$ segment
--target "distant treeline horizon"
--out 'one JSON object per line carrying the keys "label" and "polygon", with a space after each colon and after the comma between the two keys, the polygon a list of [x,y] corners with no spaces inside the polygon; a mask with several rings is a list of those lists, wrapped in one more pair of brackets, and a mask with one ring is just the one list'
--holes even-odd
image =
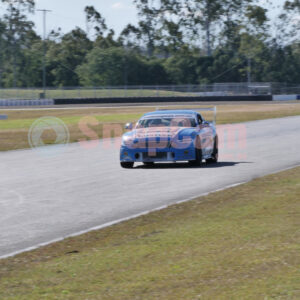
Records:
{"label": "distant treeline horizon", "polygon": [[284,1],[281,12],[273,25],[268,18],[268,10],[260,5],[258,0],[133,0],[138,10],[139,21],[137,25],[128,24],[118,36],[108,27],[104,18],[93,6],[87,6],[84,11],[87,25],[85,29],[77,27],[64,35],[61,30],[51,31],[45,40],[35,31],[33,22],[28,19],[28,15],[35,13],[35,0],[0,0],[5,12],[0,18],[0,88],[39,87],[43,86],[43,61],[45,53],[46,77],[46,86],[51,87],[145,85],[188,84],[208,84],[216,82],[280,82],[288,84],[300,84],[300,0]]}

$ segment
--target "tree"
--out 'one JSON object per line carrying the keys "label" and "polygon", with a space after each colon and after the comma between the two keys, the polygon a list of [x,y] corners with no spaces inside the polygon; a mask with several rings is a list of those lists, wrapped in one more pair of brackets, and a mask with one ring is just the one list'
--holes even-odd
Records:
{"label": "tree", "polygon": [[42,81],[43,75],[41,66],[43,62],[42,60],[43,56],[41,54],[43,51],[43,43],[41,39],[37,39],[32,42],[31,47],[23,50],[21,74],[22,74],[22,86],[29,87],[43,87],[43,79]]}
{"label": "tree", "polygon": [[77,68],[80,79],[80,83],[85,86],[118,86],[122,85],[159,84],[163,84],[167,83],[167,75],[162,65],[159,60],[155,60],[147,61],[142,57],[135,53],[116,46],[115,48],[103,49],[96,47],[88,54],[86,63],[83,64]]}
{"label": "tree", "polygon": [[81,29],[77,27],[77,28],[68,33],[64,35],[59,43],[51,43],[47,55],[47,60],[50,64],[50,66],[48,62],[48,67],[55,79],[53,84],[57,86],[75,86],[79,85],[79,78],[76,72],[76,68],[85,61],[85,57],[92,48],[92,42],[88,38],[85,32]]}
{"label": "tree", "polygon": [[268,59],[268,63],[265,64],[264,76],[265,77],[261,79],[265,81],[276,82],[284,82],[288,84],[292,84],[299,83],[300,70],[300,66],[299,53],[297,54],[294,47],[290,45],[286,46],[281,46],[276,43],[272,44],[274,45],[270,45],[269,55]]}
{"label": "tree", "polygon": [[4,71],[5,62],[6,58],[6,53],[5,49],[7,48],[7,42],[5,39],[6,25],[1,19],[0,22],[0,86],[1,88],[3,84],[2,82]]}
{"label": "tree", "polygon": [[7,42],[6,56],[12,66],[13,80],[12,84],[15,88],[18,84],[18,80],[21,80],[17,76],[18,71],[18,67],[20,67],[20,59],[22,55],[22,47],[30,47],[30,39],[33,35],[33,22],[27,20],[26,13],[33,13],[35,4],[34,0],[1,0],[6,5],[7,9],[4,15],[3,20],[7,25],[6,30],[4,34]]}
{"label": "tree", "polygon": [[140,79],[139,84],[146,85],[161,85],[170,84],[171,82],[162,60],[158,59],[154,59],[150,60],[146,60],[146,67],[144,75],[143,73]]}
{"label": "tree", "polygon": [[296,0],[292,1],[286,1],[284,5],[284,7],[285,13],[281,15],[284,20],[290,20],[291,27],[289,36],[293,38],[293,40],[299,40],[300,38],[300,34],[299,36],[300,30],[300,21],[299,17],[300,9],[300,0]]}
{"label": "tree", "polygon": [[138,30],[136,35],[141,42],[145,43],[147,49],[147,53],[148,57],[152,57],[154,53],[155,44],[158,39],[158,29],[160,22],[159,18],[160,6],[157,7],[160,3],[154,0],[133,0],[138,10],[138,15],[140,19],[138,26]]}
{"label": "tree", "polygon": [[193,84],[198,82],[199,77],[197,73],[197,69],[200,57],[199,53],[195,53],[188,49],[183,49],[173,56],[167,59],[165,63],[165,67],[167,71],[169,77],[172,83],[177,84]]}
{"label": "tree", "polygon": [[87,62],[76,68],[80,78],[80,83],[85,86],[105,86],[122,85],[126,83],[128,79],[127,80],[128,73],[125,73],[126,67],[128,70],[128,66],[126,66],[126,61],[129,65],[129,58],[131,61],[135,60],[135,65],[136,71],[139,66],[139,62],[135,56],[128,56],[124,49],[118,48],[103,49],[96,47],[87,55]]}
{"label": "tree", "polygon": [[93,6],[86,6],[84,12],[85,10],[86,15],[87,31],[87,35],[89,36],[90,31],[93,27],[96,37],[101,36],[105,35],[104,34],[107,30],[108,29],[104,18],[102,16]]}
{"label": "tree", "polygon": [[206,55],[209,56],[212,54],[212,35],[213,25],[218,22],[219,19],[223,12],[222,5],[223,1],[217,0],[187,0],[186,3],[186,7],[190,21],[190,28],[192,28],[193,33],[196,39],[200,39],[198,38],[201,37],[201,30],[205,31],[206,49]]}
{"label": "tree", "polygon": [[[273,33],[270,29],[266,9],[258,5],[259,0],[133,0],[138,9],[139,21],[136,27],[130,24],[125,27],[117,40],[114,31],[107,27],[104,17],[92,6],[86,6],[85,11],[87,23],[86,33],[78,27],[64,35],[61,31],[50,33],[45,42],[47,46],[46,62],[47,66],[47,81],[50,86],[103,85],[176,84],[210,83],[219,82],[270,81],[285,81],[289,83],[298,83],[300,76],[299,16],[300,8],[300,0],[284,1],[276,36],[272,38]],[[27,19],[28,13],[34,12],[34,0],[0,0],[5,8],[5,13],[0,20],[0,86],[8,87],[15,86],[41,86],[41,63],[42,40],[34,30],[34,24]]]}
{"label": "tree", "polygon": [[[114,40],[114,37],[115,33],[112,29],[108,29],[105,20],[99,12],[92,6],[86,6],[85,8],[87,27],[87,35],[88,37],[90,35],[90,31],[92,28],[94,32],[94,36],[96,39],[95,45],[98,47],[107,48],[111,47],[115,47],[119,45],[119,43]],[[104,35],[108,30],[108,34],[106,36]]]}
{"label": "tree", "polygon": [[160,34],[161,38],[159,40],[157,48],[159,52],[163,51],[165,53],[165,57],[167,58],[171,55],[176,53],[177,51],[181,49],[184,44],[183,37],[184,37],[184,33],[182,29],[181,22],[173,22],[175,21],[165,19],[163,23],[163,28],[162,26]]}
{"label": "tree", "polygon": [[106,37],[100,36],[98,36],[94,44],[95,47],[105,48],[118,47],[122,46],[122,44],[119,39],[117,42],[114,38],[115,34],[115,33],[111,28],[110,30]]}
{"label": "tree", "polygon": [[138,10],[139,19],[140,19],[137,27],[130,24],[127,25],[120,35],[120,41],[127,47],[138,49],[146,47],[146,51],[149,58],[153,57],[154,54],[159,55],[163,52],[167,58],[171,52],[172,53],[178,50],[183,43],[183,22],[184,18],[180,18],[178,14],[182,6],[179,0],[162,0],[158,1],[152,0],[134,0]]}
{"label": "tree", "polygon": [[128,24],[123,30],[120,35],[119,40],[119,42],[125,46],[125,47],[133,49],[133,48],[138,49],[139,49],[139,41],[141,37],[141,34],[140,29],[131,24]]}
{"label": "tree", "polygon": [[[246,21],[247,23],[243,26],[249,31],[253,30],[251,31],[254,33],[262,33],[266,32],[266,24],[268,20],[267,15],[267,9],[260,7],[262,6],[254,5],[249,5],[246,9],[245,18],[246,16]],[[250,24],[252,25],[250,27],[249,23]]]}
{"label": "tree", "polygon": [[286,1],[284,5],[284,9],[289,10],[295,10],[299,12],[300,12],[300,0],[294,0],[292,1]]}
{"label": "tree", "polygon": [[[186,16],[182,17],[183,7],[183,2],[176,0],[161,0],[160,2],[161,4],[159,10],[157,11],[160,24],[158,31],[158,41],[157,43],[158,53],[164,52],[166,58],[174,54],[181,49],[184,45],[184,41],[186,36],[186,32],[185,27],[187,24]],[[188,36],[186,40],[188,42]]]}
{"label": "tree", "polygon": [[240,35],[243,28],[243,23],[245,18],[246,10],[248,6],[253,0],[224,0],[222,4],[222,15],[220,16],[221,24],[220,29],[221,28],[219,36],[219,46],[230,48],[230,50],[236,51],[239,47],[240,39]]}

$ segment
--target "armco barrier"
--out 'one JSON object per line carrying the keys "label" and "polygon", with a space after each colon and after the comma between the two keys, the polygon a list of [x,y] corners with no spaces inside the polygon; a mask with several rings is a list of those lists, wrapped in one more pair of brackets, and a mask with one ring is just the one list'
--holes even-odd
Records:
{"label": "armco barrier", "polygon": [[116,98],[97,98],[93,99],[89,98],[85,99],[84,98],[80,99],[54,99],[54,104],[57,105],[92,104],[120,104],[151,103],[170,103],[174,102],[174,103],[197,102],[207,102],[230,101],[272,101],[273,99],[272,95],[256,95],[254,96],[251,95],[247,96],[218,96],[196,97],[148,97]]}
{"label": "armco barrier", "polygon": [[300,95],[274,95],[273,98],[274,101],[289,101],[300,100]]}
{"label": "armco barrier", "polygon": [[15,107],[34,106],[50,106],[54,105],[54,100],[49,99],[47,100],[0,100],[0,107],[5,107],[3,106],[10,107]]}

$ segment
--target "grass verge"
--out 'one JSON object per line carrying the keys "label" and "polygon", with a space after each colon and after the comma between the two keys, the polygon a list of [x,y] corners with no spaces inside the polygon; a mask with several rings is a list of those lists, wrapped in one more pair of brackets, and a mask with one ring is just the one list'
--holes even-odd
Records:
{"label": "grass verge", "polygon": [[1,299],[232,299],[300,299],[300,230],[300,168],[294,169],[255,180],[247,184],[216,193],[126,222],[102,230],[96,231],[11,258],[0,261],[0,291]]}
{"label": "grass verge", "polygon": [[[70,132],[70,142],[77,142],[82,139],[86,140],[94,138],[103,138],[103,126],[110,124],[120,124],[119,136],[122,131],[125,123],[130,122],[135,122],[145,113],[153,110],[153,108],[140,107],[138,108],[107,108],[75,109],[51,110],[5,111],[1,114],[8,114],[8,120],[4,121],[0,121],[0,151],[20,149],[24,149],[29,147],[28,140],[28,131],[32,124],[39,118],[46,116],[50,116],[60,118],[66,125]],[[218,105],[218,124],[238,123],[242,122],[266,119],[300,115],[300,103],[279,103],[263,104],[259,103],[247,104],[236,104]],[[97,125],[86,124],[94,132],[93,137],[87,137],[79,124],[86,116],[91,120],[96,119]],[[54,132],[48,131],[43,136],[45,144],[54,144],[56,136]],[[203,113],[206,118],[210,119],[213,117],[208,113]],[[170,106],[169,108],[174,108],[174,106]],[[175,108],[181,108],[177,105]],[[202,104],[201,106],[208,107]]]}
{"label": "grass verge", "polygon": [[[106,88],[92,89],[79,88],[75,89],[47,89],[44,98],[48,99],[59,98],[100,98],[125,97],[167,97],[165,96],[173,97],[177,97],[194,96],[195,94],[191,93],[171,91],[166,90],[146,89],[112,89]],[[0,99],[18,99],[22,100],[27,99],[39,99],[42,92],[44,91],[41,89],[0,89]]]}

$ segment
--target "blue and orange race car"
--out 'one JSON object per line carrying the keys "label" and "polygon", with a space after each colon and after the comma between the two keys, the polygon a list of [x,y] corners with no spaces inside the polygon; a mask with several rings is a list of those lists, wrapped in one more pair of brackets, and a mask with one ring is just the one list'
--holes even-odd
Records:
{"label": "blue and orange race car", "polygon": [[213,111],[216,120],[216,108],[202,108],[195,110],[158,110],[144,115],[133,129],[133,124],[128,123],[125,128],[129,131],[123,135],[120,156],[121,166],[124,168],[133,168],[134,163],[141,163],[150,166],[157,162],[173,162],[186,161],[193,165],[199,166],[204,159],[208,163],[216,163],[218,160],[218,138],[215,125],[215,120],[211,122],[206,121],[202,116],[199,111]]}

